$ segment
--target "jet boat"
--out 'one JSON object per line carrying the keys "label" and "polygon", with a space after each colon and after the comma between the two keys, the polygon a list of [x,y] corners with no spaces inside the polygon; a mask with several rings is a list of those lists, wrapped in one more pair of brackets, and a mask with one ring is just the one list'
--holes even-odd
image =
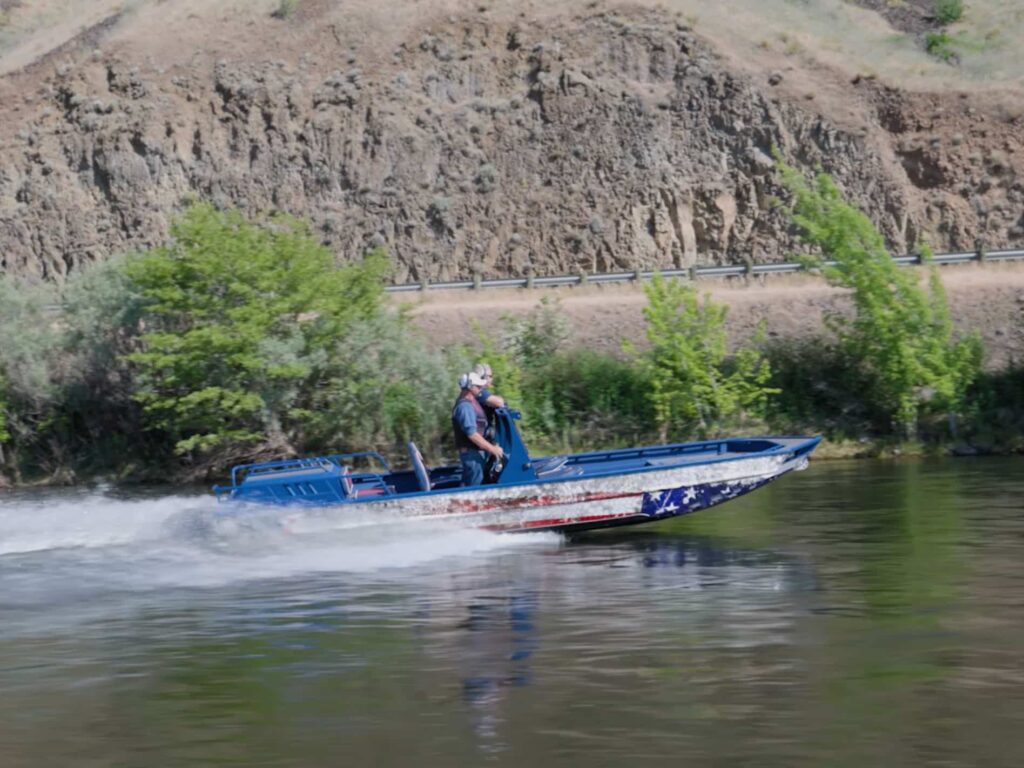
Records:
{"label": "jet boat", "polygon": [[[334,508],[338,511],[380,515],[382,519],[451,520],[495,531],[574,531],[647,523],[697,512],[753,491],[790,472],[804,469],[821,437],[773,437],[733,438],[531,458],[515,425],[520,413],[503,407],[495,412],[494,441],[503,448],[505,459],[489,466],[484,486],[462,487],[460,466],[428,467],[414,443],[407,444],[411,468],[394,470],[378,452],[353,453],[237,465],[231,471],[231,485],[212,487],[219,500],[230,503],[296,507]],[[375,469],[354,471],[355,465],[371,461]]]}

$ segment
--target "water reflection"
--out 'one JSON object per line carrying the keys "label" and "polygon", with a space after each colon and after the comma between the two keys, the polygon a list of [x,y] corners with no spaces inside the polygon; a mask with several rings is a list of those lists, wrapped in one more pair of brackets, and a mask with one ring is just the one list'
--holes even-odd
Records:
{"label": "water reflection", "polygon": [[[583,701],[607,698],[609,711],[622,707],[616,700],[623,674],[639,663],[644,670],[637,674],[657,682],[689,677],[709,682],[732,675],[727,659],[719,658],[722,645],[735,653],[792,642],[801,596],[815,585],[810,565],[793,555],[731,547],[711,537],[682,534],[606,533],[580,537],[561,546],[541,548],[527,561],[517,558],[454,575],[442,573],[417,581],[415,638],[431,669],[438,665],[456,673],[467,725],[481,754],[495,755],[510,749],[522,721],[521,699],[564,700],[567,692],[580,691]],[[630,716],[642,716],[649,729],[653,721],[645,705],[630,705]],[[554,722],[565,717],[565,709],[550,713]],[[528,693],[522,690],[536,684],[544,693]],[[552,686],[565,689],[552,697]]]}
{"label": "water reflection", "polygon": [[[360,532],[263,541],[250,553],[235,541],[227,555],[172,541],[1,557],[0,631],[0,711],[7,766],[74,764],[85,754],[97,765],[186,765],[224,763],[271,766],[356,765],[588,765],[709,763],[719,765],[1018,765],[1024,758],[1024,603],[1023,463],[828,464],[708,514],[642,529],[596,533],[576,538],[466,538],[443,532],[404,539]],[[178,572],[204,557],[217,558],[208,575],[266,572],[263,578],[201,580]],[[88,595],[89,611],[75,614],[67,595]]]}
{"label": "water reflection", "polygon": [[506,688],[529,685],[530,678],[529,659],[537,644],[533,617],[537,607],[537,593],[518,592],[513,588],[507,598],[492,598],[469,604],[467,618],[457,626],[460,630],[460,662],[463,700],[471,709],[470,718],[472,729],[483,752],[494,752],[506,747],[499,741],[498,728],[501,721],[500,706]]}

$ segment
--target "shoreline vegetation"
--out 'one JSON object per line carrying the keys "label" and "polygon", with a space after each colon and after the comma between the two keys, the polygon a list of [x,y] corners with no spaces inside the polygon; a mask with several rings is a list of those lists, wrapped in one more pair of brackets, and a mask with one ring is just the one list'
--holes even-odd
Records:
{"label": "shoreline vegetation", "polygon": [[[251,222],[238,213],[195,203],[175,222],[168,245],[104,262],[72,276],[64,285],[22,285],[0,278],[0,485],[67,484],[91,480],[187,482],[221,477],[232,464],[288,456],[374,449],[398,458],[412,438],[433,463],[453,454],[449,419],[456,375],[481,358],[493,366],[497,391],[524,413],[523,436],[535,455],[743,434],[824,434],[820,457],[1006,453],[1024,451],[1024,369],[983,370],[984,346],[977,334],[954,334],[945,295],[932,267],[928,284],[892,263],[882,238],[866,216],[847,204],[825,173],[811,180],[778,160],[779,173],[792,198],[792,223],[820,256],[807,264],[851,294],[855,312],[826,316],[827,335],[798,341],[768,338],[767,329],[727,355],[726,310],[689,284],[655,277],[644,289],[647,348],[602,352],[567,346],[568,324],[556,301],[545,299],[528,316],[474,327],[475,342],[438,348],[423,341],[403,309],[390,309],[382,299],[389,264],[383,251],[372,251],[359,263],[339,267],[301,221],[279,215]],[[55,316],[46,307],[59,301],[66,310]]]}

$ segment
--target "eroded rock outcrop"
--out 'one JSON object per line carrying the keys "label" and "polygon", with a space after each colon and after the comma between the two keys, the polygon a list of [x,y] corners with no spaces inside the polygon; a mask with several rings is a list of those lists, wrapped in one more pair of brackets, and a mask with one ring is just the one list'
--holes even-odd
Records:
{"label": "eroded rock outcrop", "polygon": [[[221,60],[214,65],[159,72],[109,54],[56,70],[21,115],[18,133],[0,149],[0,269],[50,280],[109,254],[163,242],[171,216],[193,197],[255,213],[281,210],[309,219],[316,233],[346,261],[379,244],[391,252],[396,282],[490,276],[619,270],[782,259],[794,245],[770,156],[774,146],[800,167],[822,166],[877,223],[895,251],[908,251],[926,234],[936,250],[970,248],[982,237],[992,248],[1024,238],[1020,125],[959,124],[971,116],[943,114],[941,104],[904,103],[899,95],[866,82],[851,86],[851,96],[877,104],[874,124],[839,127],[817,112],[813,102],[782,99],[769,79],[734,75],[688,27],[657,11],[634,10],[569,17],[556,29],[526,20],[510,26],[473,16],[446,19],[399,46],[387,65],[364,71],[355,57],[339,56],[332,71],[309,55],[293,62]],[[984,129],[987,142],[967,141]]]}

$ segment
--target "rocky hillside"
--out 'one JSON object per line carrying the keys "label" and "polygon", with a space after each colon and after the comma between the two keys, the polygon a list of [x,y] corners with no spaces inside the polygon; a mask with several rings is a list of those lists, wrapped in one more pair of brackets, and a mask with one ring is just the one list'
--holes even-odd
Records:
{"label": "rocky hillside", "polygon": [[63,37],[35,58],[14,49],[0,83],[0,271],[51,280],[114,253],[163,241],[170,218],[192,198],[260,213],[280,210],[308,219],[319,236],[347,260],[378,244],[392,253],[395,281],[613,270],[783,259],[794,243],[782,209],[770,155],[774,146],[793,164],[826,169],[881,228],[895,251],[906,252],[924,238],[938,251],[1024,244],[1024,118],[1001,93],[906,92],[879,78],[781,58],[778,68],[741,67],[685,16],[666,9],[591,3],[566,13],[436,2],[389,23],[366,12],[367,3],[221,3],[216,14],[191,0],[167,0],[131,8],[115,4],[89,28]]}

